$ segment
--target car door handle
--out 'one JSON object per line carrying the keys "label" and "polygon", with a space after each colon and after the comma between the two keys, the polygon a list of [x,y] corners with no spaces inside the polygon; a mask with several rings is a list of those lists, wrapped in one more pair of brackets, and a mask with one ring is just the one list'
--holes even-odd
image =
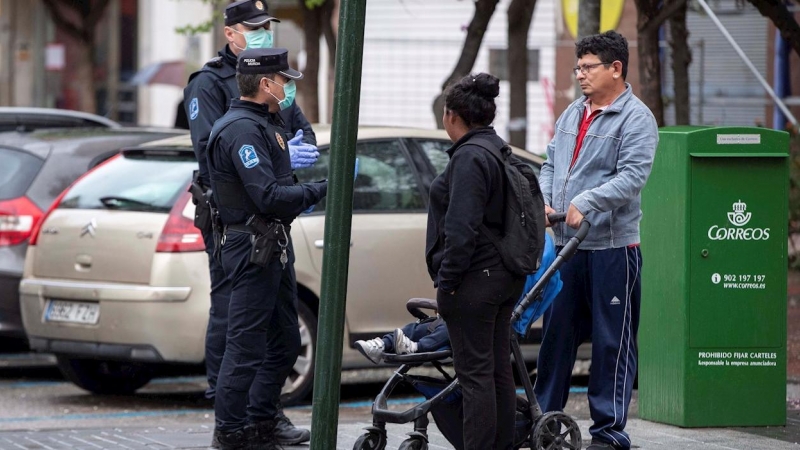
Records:
{"label": "car door handle", "polygon": [[[321,238],[320,240],[316,240],[314,241],[314,245],[315,247],[320,249],[324,248],[324,242]],[[350,247],[353,247],[354,244],[352,240],[350,243]]]}

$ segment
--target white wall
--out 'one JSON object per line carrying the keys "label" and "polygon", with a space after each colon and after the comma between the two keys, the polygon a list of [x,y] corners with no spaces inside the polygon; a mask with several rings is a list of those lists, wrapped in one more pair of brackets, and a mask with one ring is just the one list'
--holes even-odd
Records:
{"label": "white wall", "polygon": [[[433,100],[458,59],[468,26],[474,12],[474,2],[455,0],[370,0],[367,5],[360,111],[360,124],[371,124],[433,128],[436,124],[432,109]],[[552,110],[548,105],[543,86],[555,79],[556,0],[538,0],[528,40],[528,47],[540,50],[539,82],[528,82],[528,149],[536,153],[543,153],[554,121]],[[507,48],[507,9],[511,0],[500,0],[487,30],[473,72],[489,71],[489,48]],[[501,136],[507,138],[509,95],[507,82],[501,82],[501,96],[497,99],[498,113],[494,125]],[[320,81],[328,79],[325,74],[320,74]],[[323,93],[326,86],[323,82],[320,87]]]}
{"label": "white wall", "polygon": [[[189,24],[197,25],[209,19],[211,15],[211,6],[201,0],[139,0],[139,47],[138,56],[140,69],[154,63],[178,60],[186,61],[187,67],[187,75],[199,67],[216,54],[217,49],[212,49],[212,41],[210,33],[189,37],[176,33],[175,28]],[[176,109],[183,96],[182,87],[167,85],[152,85],[139,88],[138,96],[139,102],[138,123],[142,125],[163,126],[170,127],[174,124]]]}

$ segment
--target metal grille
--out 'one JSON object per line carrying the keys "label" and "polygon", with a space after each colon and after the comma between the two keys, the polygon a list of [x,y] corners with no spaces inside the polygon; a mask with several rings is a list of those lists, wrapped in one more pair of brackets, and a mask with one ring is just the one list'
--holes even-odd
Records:
{"label": "metal grille", "polygon": [[[689,30],[689,44],[692,50],[692,62],[689,69],[690,87],[691,121],[692,125],[733,125],[750,126],[766,123],[765,108],[769,103],[769,99],[760,84],[711,20],[699,7],[690,3],[690,9],[687,15],[687,26]],[[710,1],[712,8],[726,28],[762,75],[767,74],[768,22],[750,3],[733,0]],[[674,81],[671,67],[672,63],[669,44],[662,42],[663,91],[665,98],[665,121],[667,125],[675,124],[674,103]]]}

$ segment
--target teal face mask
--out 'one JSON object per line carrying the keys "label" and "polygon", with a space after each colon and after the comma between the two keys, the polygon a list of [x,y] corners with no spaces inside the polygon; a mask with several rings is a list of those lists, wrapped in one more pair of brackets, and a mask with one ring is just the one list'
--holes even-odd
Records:
{"label": "teal face mask", "polygon": [[[296,91],[296,85],[294,80],[290,80],[285,84],[282,85],[276,81],[270,80],[267,77],[267,80],[275,84],[281,85],[283,87],[285,96],[284,95],[284,99],[280,100],[278,104],[280,110],[284,110],[290,107],[293,103],[295,99]],[[278,98],[274,94],[270,94],[277,100]]]}
{"label": "teal face mask", "polygon": [[236,32],[244,35],[246,42],[246,48],[239,50],[254,49],[273,48],[273,31],[262,28],[245,32],[241,32],[232,28]]}

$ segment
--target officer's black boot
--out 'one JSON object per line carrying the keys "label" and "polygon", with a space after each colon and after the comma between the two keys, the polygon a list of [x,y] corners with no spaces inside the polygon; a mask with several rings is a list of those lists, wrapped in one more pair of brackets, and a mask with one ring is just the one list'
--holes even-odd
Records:
{"label": "officer's black boot", "polygon": [[212,449],[220,449],[219,437],[220,431],[215,427],[213,432],[212,437],[211,443],[209,448]]}
{"label": "officer's black boot", "polygon": [[249,445],[248,449],[253,450],[282,450],[281,446],[277,440],[275,432],[276,430],[276,422],[274,421],[268,420],[249,425],[246,428],[249,438]]}
{"label": "officer's black boot", "polygon": [[284,413],[282,405],[278,405],[278,410],[275,419],[275,435],[279,443],[283,445],[294,445],[310,441],[310,430],[302,428],[295,427],[288,417]]}
{"label": "officer's black boot", "polygon": [[251,450],[252,432],[249,430],[243,429],[231,433],[215,432],[218,444],[221,450]]}

